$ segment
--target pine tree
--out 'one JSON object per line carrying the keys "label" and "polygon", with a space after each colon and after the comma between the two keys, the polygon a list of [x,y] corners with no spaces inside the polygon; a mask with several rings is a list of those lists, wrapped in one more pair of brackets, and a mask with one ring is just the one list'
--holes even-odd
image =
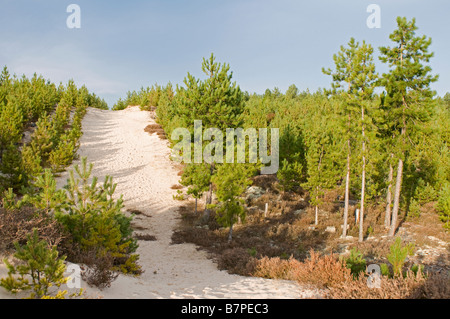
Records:
{"label": "pine tree", "polygon": [[[4,261],[8,269],[8,277],[0,279],[0,286],[15,294],[21,291],[33,290],[29,298],[35,299],[46,298],[51,297],[51,288],[55,286],[59,288],[61,285],[66,283],[68,279],[63,276],[66,270],[64,262],[65,256],[60,257],[55,246],[49,248],[47,243],[43,240],[39,240],[38,229],[34,229],[32,235],[29,235],[26,245],[22,246],[15,242],[16,251],[14,257],[21,261],[21,264],[14,266],[9,263],[6,258]],[[63,298],[68,291],[57,291],[56,298]],[[12,276],[18,274],[18,277]]]}
{"label": "pine tree", "polygon": [[131,218],[122,214],[123,202],[122,196],[115,200],[114,195],[117,184],[113,184],[111,176],[106,176],[102,185],[98,185],[97,177],[91,177],[93,165],[87,163],[85,156],[81,161],[81,168],[78,164],[69,173],[68,183],[65,187],[67,198],[63,209],[57,210],[55,216],[72,236],[75,244],[79,246],[84,253],[90,253],[94,251],[97,258],[105,258],[110,255],[114,259],[118,269],[124,272],[138,273],[141,267],[136,264],[139,255],[132,254],[137,250],[137,241],[132,236]]}
{"label": "pine tree", "polygon": [[392,151],[397,161],[397,169],[393,209],[389,232],[389,236],[393,236],[397,227],[397,223],[402,185],[405,156],[410,148],[409,141],[417,128],[417,123],[428,121],[431,114],[431,100],[434,94],[429,85],[439,77],[430,75],[431,68],[422,63],[428,63],[433,55],[427,50],[431,44],[431,39],[424,36],[419,37],[414,33],[417,29],[414,18],[410,22],[405,18],[397,17],[398,28],[389,36],[395,45],[391,47],[380,47],[380,60],[389,65],[390,71],[384,74],[381,82],[385,89],[386,93],[384,100],[385,120],[391,131],[394,147]]}
{"label": "pine tree", "polygon": [[0,109],[2,104],[6,106],[7,100],[7,96],[10,91],[12,80],[8,70],[6,66],[4,66],[4,67],[1,74],[0,75]]}
{"label": "pine tree", "polygon": [[298,162],[289,163],[287,159],[283,159],[281,167],[277,173],[277,177],[282,188],[283,192],[292,191],[296,189],[300,185],[300,181],[302,174],[303,166]]}
{"label": "pine tree", "polygon": [[[216,128],[223,132],[228,128],[234,128],[241,127],[242,121],[242,113],[244,109],[244,96],[236,82],[232,82],[232,73],[229,65],[216,62],[216,59],[212,53],[209,59],[203,59],[202,70],[207,77],[204,81],[194,78],[189,72],[184,81],[186,88],[178,88],[177,93],[177,104],[176,113],[185,127],[191,128],[191,134],[194,134],[194,120],[201,120],[204,129],[211,128]],[[212,183],[210,183],[206,205],[208,207],[212,201]],[[215,162],[210,164],[210,174],[213,175],[215,170]],[[207,208],[204,214],[204,219],[209,219],[210,210]],[[200,151],[203,153],[204,145]],[[193,161],[197,162],[198,158]]]}
{"label": "pine tree", "polygon": [[45,169],[43,173],[39,176],[38,176],[34,185],[38,189],[34,195],[25,195],[23,201],[31,204],[35,207],[43,211],[47,215],[53,214],[60,211],[66,204],[66,194],[64,190],[58,190],[56,185],[56,181],[50,169]]}
{"label": "pine tree", "polygon": [[12,188],[16,191],[20,189],[27,184],[27,175],[23,165],[21,154],[17,146],[13,144],[9,144],[3,152],[2,157],[0,164],[0,191],[2,188],[5,189]]}
{"label": "pine tree", "polygon": [[2,105],[0,101],[0,160],[3,152],[10,144],[15,144],[21,141],[22,137],[23,129],[23,115],[16,98],[13,96],[8,96],[8,100],[6,105]]}
{"label": "pine tree", "polygon": [[54,172],[59,172],[63,171],[65,167],[69,165],[72,161],[76,152],[76,146],[74,140],[70,138],[70,130],[68,134],[61,135],[58,145],[50,152],[48,161],[51,167]]}
{"label": "pine tree", "polygon": [[335,187],[339,180],[342,167],[338,165],[343,159],[341,153],[342,142],[340,136],[335,132],[339,130],[336,126],[336,115],[333,109],[333,103],[325,103],[321,105],[319,101],[314,101],[317,105],[306,122],[304,129],[305,133],[306,159],[306,170],[307,178],[306,182],[302,184],[310,193],[310,204],[315,207],[315,225],[318,225],[318,211],[319,205],[323,202],[322,198],[325,189],[329,189]]}
{"label": "pine tree", "polygon": [[217,212],[217,221],[222,225],[229,228],[228,242],[232,242],[232,238],[233,226],[239,219],[244,220],[245,216],[245,211],[243,207],[243,199],[239,198],[251,183],[250,178],[253,168],[245,164],[233,164],[227,163],[219,166],[216,175],[211,178],[216,187],[217,198],[219,202]]}
{"label": "pine tree", "polygon": [[41,164],[42,160],[38,153],[33,152],[32,147],[28,145],[26,145],[22,148],[21,153],[22,161],[24,170],[28,179],[32,184],[36,179],[43,171]]}
{"label": "pine tree", "polygon": [[54,147],[55,137],[55,133],[53,130],[52,122],[45,112],[42,117],[41,116],[36,124],[36,129],[32,135],[32,139],[30,144],[34,153],[39,155],[42,160],[42,164],[44,167],[47,163],[50,153]]}
{"label": "pine tree", "polygon": [[202,197],[204,192],[208,190],[211,182],[211,177],[209,165],[202,163],[200,164],[192,163],[185,166],[180,183],[181,185],[188,186],[187,194],[192,195],[195,199],[195,208],[194,213],[197,214],[197,203],[198,199]]}
{"label": "pine tree", "polygon": [[348,219],[349,199],[351,154],[352,150],[352,122],[354,122],[356,112],[360,111],[361,117],[362,139],[362,154],[363,152],[362,174],[361,211],[359,240],[362,241],[363,218],[364,208],[366,151],[365,150],[366,141],[365,132],[365,109],[367,101],[372,95],[377,78],[372,56],[373,50],[371,46],[363,42],[361,46],[356,42],[354,38],[351,38],[348,44],[348,48],[341,46],[340,52],[333,57],[336,69],[335,71],[322,69],[324,73],[332,76],[333,80],[332,87],[332,92],[343,100],[343,109],[342,113],[346,120],[347,148],[347,163],[345,189],[344,223],[342,236],[346,237]]}
{"label": "pine tree", "polygon": [[437,204],[437,208],[441,221],[445,223],[444,227],[447,229],[450,229],[450,182],[446,182],[443,186],[439,193],[439,198]]}

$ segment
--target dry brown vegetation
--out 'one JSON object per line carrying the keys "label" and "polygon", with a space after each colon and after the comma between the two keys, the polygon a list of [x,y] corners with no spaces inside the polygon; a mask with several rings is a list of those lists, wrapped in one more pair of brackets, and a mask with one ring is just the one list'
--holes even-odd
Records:
{"label": "dry brown vegetation", "polygon": [[405,278],[401,276],[393,278],[389,278],[385,276],[381,276],[379,283],[379,288],[370,288],[367,284],[367,277],[361,276],[356,280],[344,281],[329,288],[325,297],[332,299],[450,299],[450,286],[449,282],[450,278],[448,274],[436,273],[432,273],[427,276],[422,275],[419,271],[416,276],[413,272],[408,272]]}
{"label": "dry brown vegetation", "polygon": [[34,228],[39,229],[39,235],[40,239],[44,240],[51,246],[61,244],[67,236],[64,232],[62,226],[54,219],[50,218],[43,212],[30,207],[22,207],[21,209],[7,210],[3,208],[0,208],[0,253],[4,252],[7,253],[14,250],[14,241],[21,245],[26,244],[28,235],[31,234]]}
{"label": "dry brown vegetation", "polygon": [[135,234],[134,237],[135,238],[138,240],[147,241],[156,241],[156,237],[152,235],[147,234],[143,234],[137,233],[139,234]]}
{"label": "dry brown vegetation", "polygon": [[144,131],[150,133],[148,134],[152,134],[156,133],[159,138],[162,139],[167,139],[165,132],[161,125],[157,124],[149,124],[144,130]]}
{"label": "dry brown vegetation", "polygon": [[[234,274],[293,280],[326,290],[327,298],[441,298],[449,295],[450,283],[449,274],[450,266],[447,259],[446,266],[441,273],[429,272],[434,267],[425,267],[426,276],[419,272],[417,276],[410,274],[404,278],[382,278],[381,282],[384,292],[367,287],[367,276],[360,276],[360,280],[354,280],[343,260],[339,260],[339,256],[346,256],[350,249],[355,247],[362,252],[368,264],[388,263],[387,259],[393,239],[385,236],[387,231],[384,227],[384,207],[367,205],[365,220],[366,241],[358,243],[357,239],[359,230],[353,216],[350,216],[348,235],[354,238],[340,239],[343,210],[338,191],[332,191],[325,194],[326,202],[319,207],[319,225],[314,225],[314,208],[308,205],[308,194],[301,191],[293,193],[280,193],[275,176],[256,176],[252,184],[269,191],[258,197],[246,201],[247,217],[244,222],[235,225],[233,241],[228,243],[227,238],[228,230],[219,226],[216,222],[213,213],[207,225],[201,223],[201,210],[194,216],[192,203],[188,203],[179,209],[182,221],[181,226],[173,235],[172,240],[174,244],[186,242],[193,243],[210,253],[211,258],[217,262],[218,268]],[[431,235],[448,242],[448,236],[435,214],[429,216],[424,213],[421,222],[411,220],[403,221],[400,234],[404,243],[414,242],[418,238],[427,238]],[[411,267],[414,260],[412,257],[405,263],[405,267]],[[264,213],[266,203],[270,203],[266,217]],[[410,230],[420,228],[419,232],[411,234]],[[335,232],[326,231],[328,227],[334,227]],[[420,248],[420,240],[415,246]]]}

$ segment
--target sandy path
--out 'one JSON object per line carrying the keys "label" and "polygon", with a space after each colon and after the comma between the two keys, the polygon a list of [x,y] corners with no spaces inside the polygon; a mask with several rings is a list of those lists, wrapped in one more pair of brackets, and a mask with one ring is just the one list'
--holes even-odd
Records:
{"label": "sandy path", "polygon": [[[79,151],[80,157],[86,156],[89,162],[94,163],[93,175],[98,176],[101,182],[105,175],[112,175],[117,184],[116,195],[123,194],[125,209],[138,209],[144,214],[135,216],[133,224],[145,228],[137,232],[156,236],[157,241],[139,241],[139,248],[137,252],[140,256],[139,262],[145,272],[139,277],[121,275],[112,283],[111,287],[101,291],[84,285],[88,296],[107,298],[290,298],[310,297],[312,293],[294,282],[237,276],[217,269],[216,265],[192,244],[171,244],[172,233],[179,221],[176,209],[180,204],[171,197],[176,191],[169,189],[173,184],[177,184],[179,178],[175,169],[169,159],[169,149],[166,142],[160,139],[155,135],[151,136],[143,130],[149,124],[154,123],[148,112],[140,111],[137,106],[121,111],[107,111],[96,109],[89,109],[83,121],[83,134]],[[67,177],[67,172],[58,181],[59,186],[64,185]]]}

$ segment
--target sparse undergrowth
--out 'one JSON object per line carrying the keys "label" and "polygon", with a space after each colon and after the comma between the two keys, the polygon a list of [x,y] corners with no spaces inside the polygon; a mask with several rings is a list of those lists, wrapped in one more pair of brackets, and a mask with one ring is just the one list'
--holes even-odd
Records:
{"label": "sparse undergrowth", "polygon": [[[269,191],[258,197],[247,197],[246,205],[247,215],[246,222],[235,227],[233,240],[230,244],[227,240],[228,230],[217,223],[213,213],[207,224],[201,223],[201,210],[194,215],[194,204],[190,202],[179,208],[183,226],[173,234],[172,240],[174,244],[186,242],[193,243],[209,252],[211,257],[217,262],[218,268],[238,275],[294,280],[306,285],[310,285],[324,289],[324,297],[329,298],[448,298],[450,294],[448,254],[439,258],[447,260],[441,272],[436,272],[433,263],[426,265],[421,272],[413,267],[414,256],[406,256],[415,250],[410,244],[414,241],[421,243],[431,243],[425,239],[432,235],[448,243],[448,235],[436,218],[430,223],[430,216],[424,215],[428,220],[426,228],[422,219],[404,221],[403,229],[420,228],[418,233],[403,231],[404,239],[398,248],[405,247],[404,256],[399,254],[397,267],[403,269],[403,276],[394,276],[393,253],[394,239],[385,236],[383,209],[379,207],[368,207],[366,220],[367,227],[365,242],[357,243],[358,228],[354,221],[350,223],[348,234],[354,238],[341,239],[342,209],[336,199],[336,192],[330,192],[324,196],[329,199],[319,209],[319,225],[314,225],[314,209],[307,204],[308,194],[298,193],[280,193],[275,179],[268,176],[257,176],[252,184]],[[385,264],[391,271],[390,276],[381,276],[380,282],[384,292],[368,287],[366,268],[370,264]],[[264,217],[265,203],[269,203],[269,210]],[[365,276],[354,276],[362,271]],[[416,244],[416,249],[423,245]]]}

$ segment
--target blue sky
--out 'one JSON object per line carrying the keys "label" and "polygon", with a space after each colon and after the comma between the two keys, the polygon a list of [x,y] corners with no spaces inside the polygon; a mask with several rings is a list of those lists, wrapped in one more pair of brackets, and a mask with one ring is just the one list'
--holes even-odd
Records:
{"label": "blue sky", "polygon": [[[322,67],[332,67],[332,55],[353,36],[359,41],[364,40],[374,46],[377,60],[379,46],[391,45],[389,35],[396,27],[396,16],[417,18],[418,34],[425,34],[433,39],[431,50],[436,53],[430,64],[434,73],[440,75],[439,81],[432,86],[441,95],[450,90],[450,1],[446,0],[278,0],[274,1],[264,0],[132,0],[128,1],[72,0],[0,0],[0,66],[7,65],[11,73],[30,76],[35,72],[54,82],[67,82],[72,77],[78,85],[86,84],[89,89],[106,100],[110,107],[128,91],[156,84],[181,84],[188,71],[198,77],[202,77],[201,66],[202,58],[214,53],[219,61],[229,63],[235,80],[243,90],[260,93],[277,86],[283,92],[293,83],[301,90],[314,90],[330,86],[330,78],[321,72]],[[81,7],[81,29],[69,29],[66,24],[68,5],[74,3]],[[366,9],[369,4],[378,4],[381,9],[381,29],[371,29],[365,24],[369,14]],[[386,72],[386,67],[377,61],[378,72]]]}

